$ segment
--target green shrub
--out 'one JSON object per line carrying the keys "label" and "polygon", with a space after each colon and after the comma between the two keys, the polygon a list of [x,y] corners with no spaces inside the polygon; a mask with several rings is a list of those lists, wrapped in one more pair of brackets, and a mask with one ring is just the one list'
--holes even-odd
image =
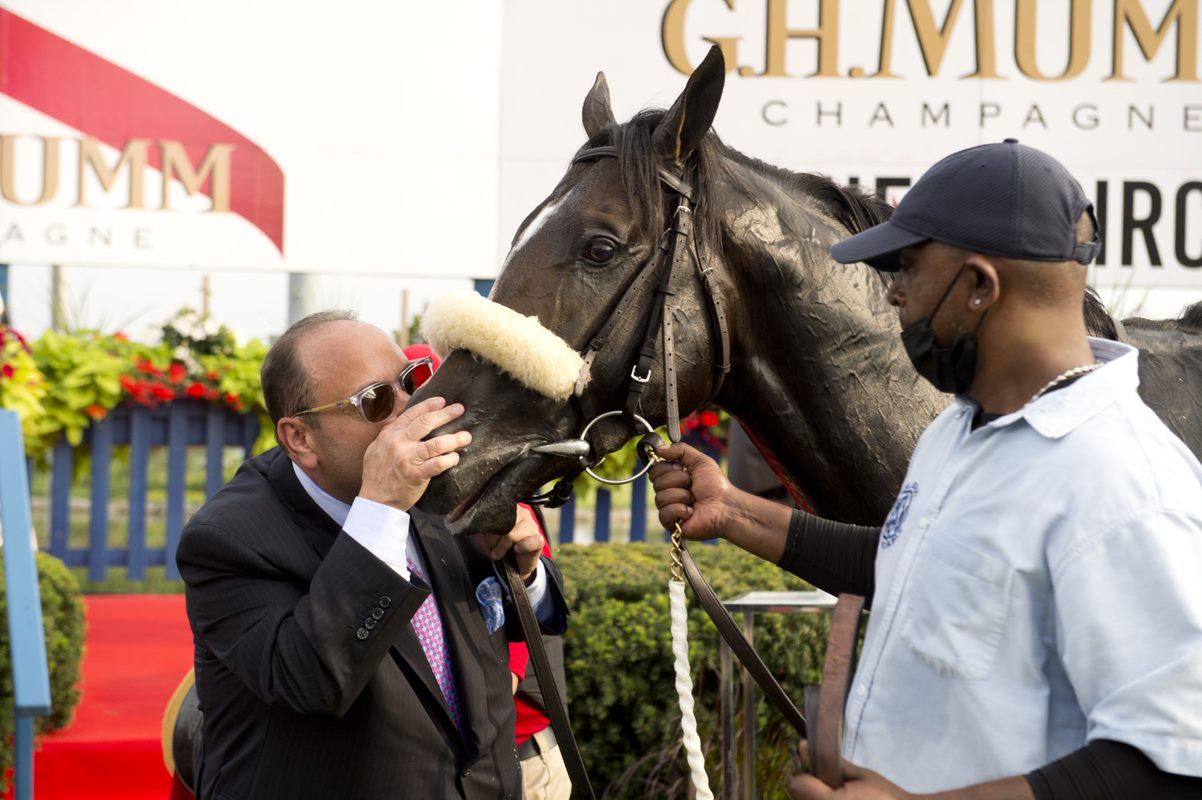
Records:
{"label": "green shrub", "polygon": [[[573,728],[595,789],[611,798],[686,798],[688,788],[673,670],[668,605],[669,547],[663,544],[609,544],[601,546],[563,545],[555,555],[563,571],[572,615],[564,643]],[[776,613],[757,616],[754,646],[794,702],[801,706],[802,686],[819,680],[829,622],[826,614]],[[719,695],[719,635],[692,592],[688,590],[690,657],[698,722],[710,785],[718,794],[721,778]],[[750,590],[794,591],[812,588],[780,569],[725,543],[714,547],[696,544],[689,549],[719,598],[728,599]],[[783,798],[787,777],[798,770],[793,754],[798,736],[775,710],[761,701],[758,717],[757,782],[763,798]]]}
{"label": "green shrub", "polygon": [[[60,560],[39,551],[36,555],[52,705],[50,715],[36,719],[36,730],[40,733],[62,728],[70,722],[80,697],[78,688],[85,630],[83,602],[78,583],[67,567]],[[0,570],[0,790],[6,781],[13,762],[12,741],[14,726],[14,695],[4,576]]]}

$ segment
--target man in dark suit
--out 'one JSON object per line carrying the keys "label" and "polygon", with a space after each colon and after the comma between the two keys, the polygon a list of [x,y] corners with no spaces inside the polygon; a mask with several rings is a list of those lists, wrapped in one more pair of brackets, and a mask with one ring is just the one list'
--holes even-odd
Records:
{"label": "man in dark suit", "polygon": [[514,749],[514,708],[507,666],[508,655],[504,608],[492,561],[512,549],[539,619],[552,634],[562,631],[566,614],[558,568],[539,556],[543,538],[526,513],[511,532],[475,543],[447,534],[440,521],[413,508],[431,477],[454,465],[471,436],[465,431],[424,440],[428,434],[464,411],[435,397],[400,411],[425,367],[409,363],[385,333],[342,312],[323,312],[296,323],[274,344],[263,364],[262,383],[280,446],[252,459],[190,520],[181,537],[177,560],[186,585],[187,608],[195,639],[195,671],[204,727],[196,781],[198,797],[232,800],[271,798],[519,798],[522,785]]}

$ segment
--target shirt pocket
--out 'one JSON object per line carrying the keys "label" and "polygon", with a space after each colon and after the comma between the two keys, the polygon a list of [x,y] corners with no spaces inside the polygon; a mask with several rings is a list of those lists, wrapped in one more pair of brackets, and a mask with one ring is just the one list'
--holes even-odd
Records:
{"label": "shirt pocket", "polygon": [[902,636],[919,658],[944,676],[969,680],[980,680],[988,677],[993,668],[1008,616],[1014,572],[1002,561],[974,550],[949,537],[929,544],[911,582],[909,608]]}

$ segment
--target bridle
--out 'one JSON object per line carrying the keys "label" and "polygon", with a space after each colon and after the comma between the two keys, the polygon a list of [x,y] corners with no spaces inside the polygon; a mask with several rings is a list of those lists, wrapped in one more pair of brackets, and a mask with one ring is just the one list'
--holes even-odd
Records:
{"label": "bridle", "polygon": [[[527,499],[528,504],[558,507],[570,498],[574,480],[582,471],[605,483],[626,483],[641,478],[659,456],[654,452],[660,438],[640,414],[642,395],[651,378],[657,338],[662,335],[664,386],[668,435],[672,442],[680,441],[680,419],[675,366],[675,343],[670,302],[675,279],[689,270],[690,260],[708,302],[711,341],[716,343],[713,385],[707,403],[717,396],[731,367],[729,334],[723,295],[709,268],[704,268],[695,240],[693,222],[694,187],[681,176],[659,166],[658,179],[678,200],[660,243],[629,282],[616,306],[589,341],[573,394],[576,404],[591,380],[591,368],[598,355],[611,344],[610,338],[618,324],[632,315],[647,286],[655,282],[655,295],[645,322],[640,346],[633,359],[621,407],[592,415],[577,439],[562,440],[531,448],[530,453],[580,459],[580,466],[559,480],[551,490]],[[841,594],[834,612],[821,683],[805,688],[805,708],[814,723],[807,731],[806,719],[779,684],[701,574],[678,534],[674,539],[674,557],[678,552],[683,575],[729,647],[770,701],[798,733],[809,741],[811,761],[819,778],[834,789],[842,784],[841,738],[844,706],[855,661],[854,650],[865,604],[864,597]],[[595,474],[587,460],[592,450],[586,435],[596,422],[613,416],[628,417],[646,430],[636,449],[645,467],[629,478],[614,481]],[[542,650],[537,623],[515,569],[506,561],[505,574],[517,606],[540,685],[554,686],[554,679]],[[542,693],[552,698],[547,710],[559,738],[574,786],[590,798],[593,792],[556,690]],[[572,165],[619,157],[617,147],[606,145],[585,149],[575,156]]]}
{"label": "bridle", "polygon": [[[642,339],[627,376],[625,398],[619,408],[592,415],[578,439],[533,448],[533,453],[563,453],[566,442],[586,441],[587,432],[601,419],[617,416],[627,417],[650,433],[652,428],[640,414],[643,393],[651,378],[657,338],[662,337],[664,384],[668,436],[672,442],[680,441],[680,418],[675,361],[675,337],[670,303],[678,277],[690,271],[690,263],[707,300],[709,325],[715,352],[712,388],[706,404],[717,396],[731,367],[729,330],[723,295],[711,268],[703,267],[694,232],[693,208],[694,188],[684,177],[658,166],[657,176],[669,193],[676,196],[676,204],[667,228],[649,257],[639,266],[616,305],[591,338],[583,356],[584,364],[574,390],[577,403],[590,381],[592,365],[600,353],[612,344],[611,337],[618,324],[631,317],[649,285],[656,284],[650,310],[642,324]],[[574,478],[584,471],[603,483],[621,484],[642,478],[650,464],[630,477],[618,480],[605,478],[592,472],[594,464],[586,463],[563,478],[549,491],[530,498],[527,502],[555,508],[567,501]],[[605,145],[581,150],[572,161],[573,166],[619,157],[617,146]]]}
{"label": "bridle", "polygon": [[[712,269],[703,267],[694,236],[693,213],[694,188],[680,176],[658,166],[657,171],[660,182],[678,199],[670,223],[661,240],[660,246],[640,267],[619,301],[596,335],[592,337],[584,355],[585,367],[581,376],[587,376],[594,360],[606,345],[616,323],[628,314],[640,295],[642,287],[658,275],[659,280],[636,358],[629,373],[627,393],[622,409],[627,414],[638,413],[642,393],[650,378],[657,334],[663,332],[665,388],[669,436],[674,443],[680,439],[679,403],[677,398],[672,319],[668,306],[672,295],[674,278],[688,271],[691,260],[709,305],[710,320],[717,346],[713,386],[707,403],[717,395],[730,368],[730,347],[724,300],[720,288],[712,278]],[[572,165],[619,157],[615,146],[600,146],[581,151],[573,160]],[[575,393],[579,396],[584,388],[584,382],[578,382]]]}

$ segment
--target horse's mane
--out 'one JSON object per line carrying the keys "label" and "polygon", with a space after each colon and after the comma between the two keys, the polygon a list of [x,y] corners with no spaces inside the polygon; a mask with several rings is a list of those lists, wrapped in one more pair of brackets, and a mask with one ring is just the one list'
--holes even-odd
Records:
{"label": "horse's mane", "polygon": [[827,214],[835,219],[851,234],[857,233],[887,220],[892,215],[893,207],[879,197],[854,188],[840,185],[827,176],[814,173],[797,173],[778,166],[772,165],[724,145],[725,154],[734,161],[758,173],[774,178],[788,189],[808,196],[816,200]]}
{"label": "horse's mane", "polygon": [[1107,310],[1096,291],[1091,287],[1087,287],[1085,292],[1084,309],[1084,317],[1087,333],[1092,336],[1118,341],[1120,337],[1114,320]]}
{"label": "horse's mane", "polygon": [[[849,187],[842,187],[826,176],[808,173],[795,173],[748,156],[726,145],[711,131],[705,137],[695,152],[685,179],[694,186],[695,230],[700,241],[711,243],[718,242],[723,209],[716,204],[706,202],[706,198],[713,196],[718,176],[725,175],[751,194],[751,188],[738,174],[730,170],[727,160],[774,180],[789,192],[801,194],[815,202],[821,210],[850,233],[855,233],[884,221],[892,214],[892,207],[881,199]],[[645,221],[650,230],[658,231],[666,227],[664,189],[656,172],[663,162],[652,141],[652,134],[666,113],[661,110],[643,110],[626,123],[610,126],[592,137],[581,150],[604,145],[615,146],[619,153],[623,184],[637,219]]]}
{"label": "horse's mane", "polygon": [[1174,319],[1155,320],[1143,318],[1133,318],[1124,322],[1124,324],[1151,330],[1169,330],[1195,334],[1202,334],[1202,300],[1186,307],[1178,317]]}

